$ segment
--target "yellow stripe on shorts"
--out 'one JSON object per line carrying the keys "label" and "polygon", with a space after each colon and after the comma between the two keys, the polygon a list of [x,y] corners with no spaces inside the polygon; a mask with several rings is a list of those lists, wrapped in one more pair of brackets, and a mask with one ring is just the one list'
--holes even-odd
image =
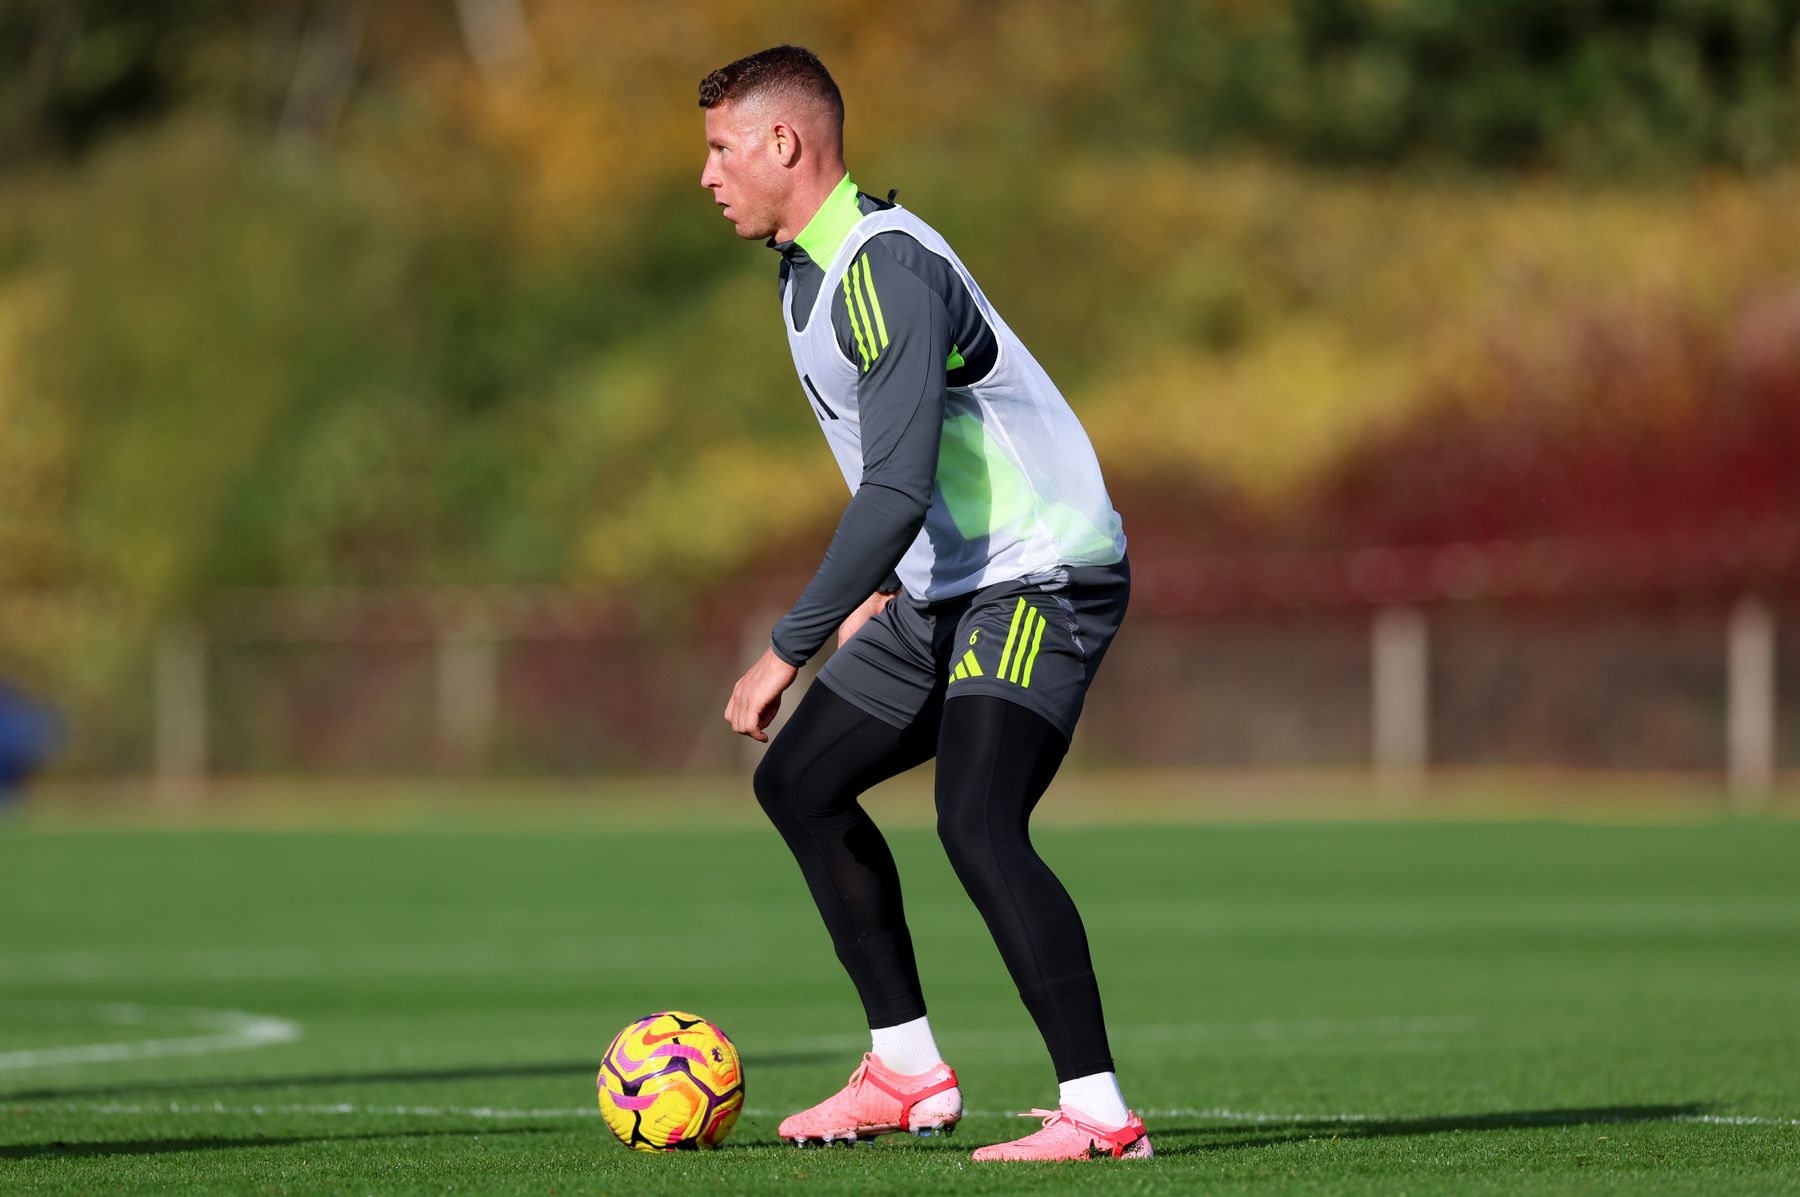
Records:
{"label": "yellow stripe on shorts", "polygon": [[1024,606],[1024,622],[1020,629],[1020,635],[1007,677],[1008,682],[1020,683],[1022,671],[1027,653],[1027,643],[1035,644],[1041,640],[1044,617],[1034,608],[1028,605]]}
{"label": "yellow stripe on shorts", "polygon": [[1016,606],[996,675],[1002,678],[1006,676],[1008,663],[1011,658],[1022,618],[1029,608],[1025,599],[1021,596]]}
{"label": "yellow stripe on shorts", "polygon": [[1032,676],[1032,670],[1040,648],[1046,621],[1040,612],[1038,617],[1029,654],[1026,658],[1021,684],[1022,688],[1029,688]]}

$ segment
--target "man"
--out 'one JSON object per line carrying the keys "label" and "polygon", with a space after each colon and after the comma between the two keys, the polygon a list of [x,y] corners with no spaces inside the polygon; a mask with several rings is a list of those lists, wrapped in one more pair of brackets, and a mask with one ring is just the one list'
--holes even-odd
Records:
{"label": "man", "polygon": [[1030,844],[1026,821],[1062,761],[1088,686],[1123,616],[1130,587],[1123,535],[1085,432],[1047,375],[1002,320],[941,236],[903,207],[859,193],[843,165],[841,93],[811,52],[784,45],[738,60],[701,81],[708,155],[701,181],[741,238],[764,240],[780,254],[781,312],[801,386],[853,493],[817,574],[772,633],[771,646],[737,683],[724,715],[734,730],[763,742],[783,692],[835,628],[840,646],[769,749],[754,778],[757,797],[795,855],[870,1022],[873,1045],[843,1091],[781,1123],[779,1136],[796,1143],[950,1131],[962,1115],[961,1093],[931,1034],[891,853],[857,798],[867,788],[936,756],[938,831],[958,876],[981,912],[1046,1043],[1060,1083],[1059,1105],[1030,1136],[977,1150],[977,1161],[1152,1156],[1142,1121],[1125,1106],[1114,1072],[1083,924],[1070,897]]}

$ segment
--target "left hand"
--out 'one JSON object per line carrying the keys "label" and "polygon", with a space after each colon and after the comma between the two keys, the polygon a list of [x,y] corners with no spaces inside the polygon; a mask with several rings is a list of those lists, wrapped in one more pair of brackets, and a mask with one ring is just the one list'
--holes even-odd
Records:
{"label": "left hand", "polygon": [[864,624],[882,611],[895,598],[894,594],[877,591],[856,608],[841,624],[837,634],[837,644],[840,648],[851,639]]}
{"label": "left hand", "polygon": [[734,731],[764,743],[769,740],[764,731],[779,710],[781,694],[796,680],[798,670],[778,657],[771,646],[737,682],[724,712],[724,717]]}

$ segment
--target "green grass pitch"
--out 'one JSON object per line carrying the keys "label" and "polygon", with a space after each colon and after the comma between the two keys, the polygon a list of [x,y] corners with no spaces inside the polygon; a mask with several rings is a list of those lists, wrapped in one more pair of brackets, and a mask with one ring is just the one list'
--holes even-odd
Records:
{"label": "green grass pitch", "polygon": [[[1055,1101],[1049,1065],[984,930],[925,827],[893,832],[935,1026],[971,1109],[955,1138],[798,1150],[774,1141],[778,1118],[840,1085],[865,1043],[857,1006],[784,848],[770,830],[700,818],[694,827],[453,828],[341,832],[0,829],[0,1193],[45,1193],[1383,1193],[1800,1193],[1800,825],[1778,821],[1624,825],[1501,822],[1051,826],[1038,839],[1087,916],[1127,1097],[1147,1113],[1158,1158],[1140,1163],[975,1166],[970,1149],[1029,1129],[1013,1112]],[[668,1007],[699,1010],[733,1034],[745,1057],[748,1109],[724,1150],[637,1155],[612,1142],[594,1108],[593,1068],[613,1031],[636,1015]]]}

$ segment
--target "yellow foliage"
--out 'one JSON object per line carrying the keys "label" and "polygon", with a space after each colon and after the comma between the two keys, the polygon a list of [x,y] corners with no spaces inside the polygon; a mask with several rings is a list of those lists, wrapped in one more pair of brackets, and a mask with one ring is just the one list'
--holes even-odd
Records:
{"label": "yellow foliage", "polygon": [[[1112,364],[1069,389],[1114,473],[1205,477],[1267,502],[1291,493],[1372,432],[1446,398],[1492,410],[1509,402],[1514,374],[1557,378],[1591,349],[1588,326],[1599,319],[1654,335],[1673,320],[1716,330],[1758,295],[1800,275],[1800,176],[1710,180],[1660,191],[1587,189],[1547,180],[1502,187],[1479,181],[1452,183],[1313,172],[1248,160],[1207,162],[1159,156],[1142,161],[1072,163],[1052,187],[1073,227],[1090,228],[1104,252],[1088,263],[1060,262],[1060,269],[1119,276],[1106,306],[1129,307],[1122,320],[1097,305],[1093,322],[1107,333],[1086,341]],[[1702,379],[1670,378],[1642,400],[1664,405],[1708,401]]]}
{"label": "yellow foliage", "polygon": [[66,496],[74,438],[47,372],[48,362],[31,351],[41,345],[63,298],[56,279],[47,273],[13,275],[0,290],[0,587],[36,587],[59,581],[66,566]]}
{"label": "yellow foliage", "polygon": [[826,524],[849,500],[842,481],[824,445],[750,446],[721,443],[704,446],[691,455],[665,460],[624,504],[588,523],[582,530],[577,567],[581,575],[599,583],[629,586],[642,581],[648,568],[659,581],[677,584],[717,578],[720,563],[740,561],[799,529]]}
{"label": "yellow foliage", "polygon": [[1261,502],[1277,501],[1344,450],[1368,426],[1393,417],[1410,398],[1404,388],[1405,364],[1396,354],[1381,359],[1347,339],[1340,327],[1315,320],[1284,323],[1279,331],[1224,359],[1170,350],[1106,382],[1082,400],[1082,412],[1109,473],[1122,479],[1202,480],[1225,484]]}

